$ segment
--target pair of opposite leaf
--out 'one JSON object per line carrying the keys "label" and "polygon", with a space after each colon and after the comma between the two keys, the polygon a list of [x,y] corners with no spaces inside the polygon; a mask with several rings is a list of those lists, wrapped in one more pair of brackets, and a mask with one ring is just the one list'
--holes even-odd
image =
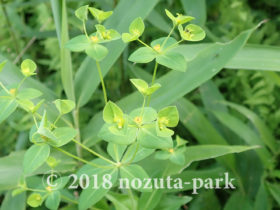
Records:
{"label": "pair of opposite leaf", "polygon": [[155,158],[161,160],[169,160],[173,163],[177,164],[178,165],[183,165],[185,162],[185,152],[186,148],[185,143],[186,145],[187,141],[178,136],[176,136],[176,143],[175,147],[165,150],[157,151],[155,155]]}
{"label": "pair of opposite leaf", "polygon": [[106,105],[103,111],[103,117],[105,124],[102,128],[99,134],[99,137],[109,142],[124,145],[132,144],[136,139],[140,144],[142,146],[146,148],[155,149],[169,148],[172,147],[172,141],[171,136],[175,133],[167,127],[174,127],[178,124],[179,118],[177,108],[172,106],[164,108],[157,113],[155,110],[149,107],[143,108],[139,108],[134,110],[128,115],[124,114],[122,110],[115,104],[113,102],[109,101]]}
{"label": "pair of opposite leaf", "polygon": [[[40,97],[42,94],[42,92],[36,89],[32,88],[28,88],[20,89],[22,83],[16,87],[12,87],[7,90],[9,91],[3,92],[5,95],[5,99],[11,100],[11,104],[14,104],[15,109],[19,105],[26,111],[31,113],[35,113],[41,106],[44,101],[45,100],[42,100],[35,105],[32,100],[33,99]],[[23,74],[25,78],[30,77],[37,74],[35,72],[37,68],[37,67],[36,63],[29,59],[25,59],[21,64],[21,73]],[[6,61],[5,61],[0,64],[0,73],[6,63]]]}
{"label": "pair of opposite leaf", "polygon": [[[73,139],[74,139],[77,134],[77,132],[74,128],[68,127],[62,127],[54,128],[52,124],[51,125],[47,119],[47,115],[45,110],[41,122],[37,130],[36,127],[33,127],[30,132],[30,138],[31,142],[36,143],[47,143],[53,146],[60,147],[66,144]],[[56,107],[59,112],[59,116],[65,115],[66,114],[70,112],[75,108],[75,104],[73,101],[69,100],[63,100],[59,99],[54,101],[54,103]]]}
{"label": "pair of opposite leaf", "polygon": [[[87,55],[97,61],[102,61],[106,57],[108,53],[108,49],[101,44],[116,40],[120,38],[120,34],[116,30],[112,29],[108,29],[101,23],[105,20],[110,17],[113,13],[112,11],[105,12],[92,7],[86,6],[81,7],[75,11],[75,16],[83,22],[84,30],[85,34],[77,36],[72,39],[66,43],[65,47],[72,51],[77,52],[85,51]],[[88,36],[85,24],[88,19],[88,10],[92,15],[99,23],[95,25],[96,31]]]}
{"label": "pair of opposite leaf", "polygon": [[[179,71],[185,71],[187,67],[186,61],[183,55],[179,53],[172,51],[174,47],[178,46],[179,42],[170,36],[177,26],[182,40],[191,41],[199,41],[205,38],[205,34],[204,30],[200,27],[194,24],[188,24],[184,29],[182,24],[184,24],[194,19],[194,18],[190,16],[185,16],[178,13],[176,17],[171,13],[167,10],[165,10],[168,17],[172,20],[173,24],[173,28],[170,35],[167,37],[160,38],[151,42],[150,46],[146,45],[136,50],[129,58],[130,61],[137,63],[147,63],[152,61],[155,59],[157,63],[158,63],[171,69]],[[129,29],[129,33],[122,34],[122,38],[125,43],[137,40],[141,42],[139,38],[143,33],[145,29],[144,21],[140,18],[137,18],[130,24]]]}

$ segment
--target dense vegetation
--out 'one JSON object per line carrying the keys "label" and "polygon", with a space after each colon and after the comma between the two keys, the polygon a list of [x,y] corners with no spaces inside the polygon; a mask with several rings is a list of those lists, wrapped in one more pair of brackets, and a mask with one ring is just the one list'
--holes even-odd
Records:
{"label": "dense vegetation", "polygon": [[[280,5],[278,0],[128,0],[97,0],[93,1],[79,0],[1,0],[0,57],[0,192],[1,210],[36,209],[148,209],[204,209],[232,209],[259,210],[280,209],[280,108],[280,75]],[[181,188],[165,189],[120,189],[117,180],[122,179],[168,178],[190,182],[195,178],[201,178],[207,184],[195,190],[193,185],[185,185]],[[227,172],[237,189],[226,189],[227,183],[222,180],[220,189],[212,189],[209,178],[214,180],[226,176]],[[107,180],[101,179],[94,183],[94,175],[111,175],[112,186],[107,190]],[[56,180],[51,180],[51,184],[58,183],[57,189],[47,184],[48,176],[57,173],[62,177]],[[85,173],[90,176],[88,188]],[[95,183],[99,189],[92,189]]]}

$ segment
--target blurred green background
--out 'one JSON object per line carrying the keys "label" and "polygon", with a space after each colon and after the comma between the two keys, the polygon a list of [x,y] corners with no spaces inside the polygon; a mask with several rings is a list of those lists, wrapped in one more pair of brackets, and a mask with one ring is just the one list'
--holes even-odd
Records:
{"label": "blurred green background", "polygon": [[[227,42],[233,39],[241,32],[255,26],[265,19],[265,24],[255,31],[249,40],[247,44],[262,46],[270,45],[271,49],[279,50],[280,42],[280,0],[161,0],[145,20],[146,28],[145,34],[142,39],[149,42],[158,37],[165,36],[169,32],[171,25],[163,10],[167,8],[174,13],[183,13],[196,17],[195,23],[200,25],[206,30],[207,36],[203,43],[216,42]],[[0,0],[1,5],[0,16],[0,55],[19,66],[23,59],[30,58],[37,62],[38,68],[37,79],[55,92],[58,97],[65,97],[60,76],[60,52],[50,0]],[[239,104],[248,108],[260,117],[261,121],[269,128],[272,136],[279,141],[280,135],[280,76],[278,72],[253,70],[255,71],[225,69],[215,76],[211,83],[221,92],[225,100]],[[245,189],[245,196],[231,191],[206,191],[197,196],[191,205],[190,209],[224,209],[228,210],[235,209],[258,209],[280,209],[280,189],[279,185],[280,173],[279,169],[280,165],[279,154],[275,156],[276,175],[266,179],[272,183],[276,183],[275,188],[268,190],[272,194],[267,196],[268,191],[264,191],[261,195],[259,189],[263,187],[260,183],[263,168],[260,164],[256,164],[256,156],[253,152],[237,155],[242,178],[247,185]],[[5,156],[16,150],[21,150],[28,147],[28,131],[33,123],[26,117],[24,112],[17,111],[5,122],[0,125],[0,156]],[[105,77],[109,98],[116,101],[134,91],[129,82],[129,78],[137,76],[137,71],[132,71],[127,60],[129,54],[136,49],[136,44],[134,43],[127,47]],[[67,0],[67,8],[70,38],[82,33],[82,26],[73,13],[79,6],[87,4],[107,10],[113,10],[121,0],[98,0],[94,1],[78,0]],[[221,125],[209,114],[201,96],[201,92],[205,86],[201,86],[200,90],[194,90],[186,96],[203,114],[207,115],[213,125],[221,129],[225,136],[229,136],[237,144],[240,138],[229,129]],[[102,90],[98,89],[93,95],[87,105],[81,108],[80,113],[81,126],[85,126],[92,117],[103,108]],[[181,136],[189,140],[191,144],[197,144],[197,138],[192,129],[185,129],[185,125],[180,124],[175,132]],[[72,54],[73,68],[75,72],[79,69],[81,63],[86,56],[81,53]],[[240,120],[252,127],[241,114],[233,110],[232,114]],[[266,205],[252,203],[257,196],[264,197]],[[153,65],[147,65],[143,68],[152,74]],[[89,22],[87,26],[89,31],[93,30],[94,22]],[[160,75],[165,74],[168,70],[162,68]],[[239,208],[229,203],[229,201],[236,204],[240,202]],[[202,165],[208,165],[210,161],[205,161]],[[173,36],[178,37],[178,33]]]}

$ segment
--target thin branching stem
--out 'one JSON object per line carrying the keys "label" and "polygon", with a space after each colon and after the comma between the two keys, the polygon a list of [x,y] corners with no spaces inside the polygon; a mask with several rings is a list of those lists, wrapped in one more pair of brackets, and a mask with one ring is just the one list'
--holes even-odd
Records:
{"label": "thin branching stem", "polygon": [[68,156],[73,158],[81,162],[85,163],[94,167],[107,169],[112,168],[114,167],[111,166],[109,167],[98,165],[94,163],[88,161],[84,159],[70,153],[60,148],[56,147],[54,147],[55,149],[63,153]]}
{"label": "thin branching stem", "polygon": [[173,25],[173,27],[169,34],[168,35],[165,39],[161,47],[162,49],[164,47],[167,41],[170,37],[174,31],[176,27],[176,25]]}
{"label": "thin branching stem", "polygon": [[[153,85],[155,81],[158,67],[158,63],[156,61],[155,63],[155,67],[154,68],[152,80],[151,85]],[[147,106],[149,106],[151,99],[151,94],[148,99]]]}
{"label": "thin branching stem", "polygon": [[91,153],[92,154],[100,158],[109,163],[113,165],[117,165],[116,163],[110,160],[98,153],[89,148],[83,144],[73,139],[72,141],[80,146],[84,149]]}
{"label": "thin branching stem", "polygon": [[87,32],[86,25],[85,21],[83,21],[83,29],[86,36],[89,41],[89,37]]}
{"label": "thin branching stem", "polygon": [[[77,142],[79,142],[80,144],[81,140],[80,128],[79,119],[79,108],[77,107],[78,108],[73,111],[74,124],[75,128],[77,131],[78,132],[76,138],[77,138]],[[80,145],[77,144],[76,146],[76,150],[78,157],[80,157],[81,159],[82,155],[82,151]]]}
{"label": "thin branching stem", "polygon": [[96,64],[100,79],[100,80],[102,87],[104,98],[105,105],[107,102],[107,94],[105,84],[103,78],[102,72],[101,69],[100,64],[97,60],[96,63]]}

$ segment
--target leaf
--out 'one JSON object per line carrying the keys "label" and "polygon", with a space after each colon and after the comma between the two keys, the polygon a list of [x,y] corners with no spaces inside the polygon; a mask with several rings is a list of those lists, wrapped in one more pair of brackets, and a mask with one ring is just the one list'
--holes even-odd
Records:
{"label": "leaf", "polygon": [[128,195],[124,194],[119,194],[114,192],[110,192],[104,196],[106,197],[106,198],[113,203],[113,204],[116,209],[117,210],[130,210],[132,205],[130,205],[131,198]]}
{"label": "leaf", "polygon": [[103,118],[106,123],[112,123],[116,122],[120,119],[123,119],[124,117],[123,111],[114,103],[110,101],[105,105],[103,112]]}
{"label": "leaf", "polygon": [[154,84],[150,87],[147,89],[146,94],[148,96],[152,95],[152,94],[158,90],[161,86],[159,83],[156,83]]}
{"label": "leaf", "polygon": [[184,30],[182,25],[179,25],[178,29],[179,29],[180,34],[182,38],[183,39],[189,41],[200,41],[204,39],[206,35],[204,31],[201,27],[198,26],[193,24],[190,24],[186,26]]}
{"label": "leaf", "polygon": [[[228,145],[228,143],[226,139],[218,132],[212,124],[203,114],[196,106],[186,99],[182,98],[183,99],[178,100],[176,104],[177,108],[178,108],[181,121],[182,124],[187,128],[200,144],[209,144]],[[235,160],[233,156],[231,155],[227,155],[227,156],[219,158],[218,161],[225,165],[229,168],[234,171],[235,165]]]}
{"label": "leaf", "polygon": [[63,87],[65,92],[68,99],[75,101],[75,96],[73,80],[73,75],[72,60],[70,52],[64,47],[65,45],[69,40],[68,26],[67,9],[67,5],[66,0],[61,1],[61,7],[59,13],[60,19],[55,19],[55,21],[59,21],[60,23],[55,23],[59,25],[61,24],[61,28],[57,28],[57,32],[58,36],[59,34],[62,36],[57,39],[61,40],[60,51],[60,57],[61,61],[60,65],[61,71],[61,78]]}
{"label": "leaf", "polygon": [[154,124],[149,124],[151,125],[145,125],[141,127],[138,134],[137,139],[140,145],[146,148],[153,149],[168,149],[173,147],[171,146],[173,146],[171,137],[159,137],[157,134],[156,129]]}
{"label": "leaf", "polygon": [[103,181],[103,177],[104,175],[109,176],[111,176],[110,183],[112,183],[112,185],[117,181],[118,171],[119,170],[113,169],[109,170],[103,169],[98,173],[98,178],[97,189],[92,189],[93,180],[91,180],[90,185],[87,189],[83,190],[80,196],[79,201],[79,205],[78,203],[79,210],[85,210],[89,208],[95,204],[105,196],[110,189],[107,189],[102,186],[102,184],[106,183]]}
{"label": "leaf", "polygon": [[7,191],[9,192],[5,193],[5,197],[1,204],[1,210],[25,210],[26,208],[26,193],[22,193],[15,196],[12,195],[11,191]]}
{"label": "leaf", "polygon": [[224,210],[231,210],[240,209],[253,210],[253,208],[250,201],[247,196],[243,195],[242,193],[237,191],[238,192],[234,192],[227,201],[225,205],[225,206]]}
{"label": "leaf", "polygon": [[129,33],[123,33],[122,35],[122,39],[124,43],[132,42],[133,41],[137,40],[137,36],[136,35],[132,35]]}
{"label": "leaf", "polygon": [[134,142],[136,138],[137,130],[136,128],[128,128],[126,132],[124,133],[121,132],[117,133],[112,133],[112,131],[110,129],[111,126],[107,124],[104,124],[98,134],[98,137],[108,142],[109,142],[122,145],[126,145],[130,144]]}
{"label": "leaf", "polygon": [[35,208],[41,206],[42,202],[43,202],[43,198],[42,198],[41,194],[37,193],[33,193],[28,197],[27,202],[27,204],[32,207]]}
{"label": "leaf", "polygon": [[109,18],[113,13],[113,11],[109,11],[105,12],[101,10],[97,9],[93,7],[89,7],[89,10],[91,14],[92,14],[94,18],[96,18],[99,23],[101,23],[105,20]]}
{"label": "leaf", "polygon": [[106,57],[108,53],[108,49],[105,47],[99,44],[91,44],[86,50],[86,54],[92,58],[97,61],[101,61]]}
{"label": "leaf", "polygon": [[[11,189],[16,188],[19,182],[21,174],[22,174],[22,165],[23,153],[22,151],[18,152],[12,152],[9,156],[5,156],[0,158],[0,169],[2,172],[0,175],[0,189],[3,190],[7,190]],[[13,177],[13,179],[10,178]]]}
{"label": "leaf", "polygon": [[130,79],[130,81],[137,89],[141,94],[145,95],[145,93],[147,90],[149,86],[144,80],[140,79]]}
{"label": "leaf", "polygon": [[174,26],[175,26],[179,25],[184,24],[194,19],[193,17],[189,16],[187,16],[180,14],[177,13],[177,14],[176,18],[171,12],[166,9],[165,10],[166,14],[169,18],[170,19],[172,20]]}
{"label": "leaf", "polygon": [[64,100],[58,99],[54,101],[54,103],[56,107],[60,114],[61,115],[62,115],[66,114],[72,111],[75,107],[75,102],[71,100]]}
{"label": "leaf", "polygon": [[266,182],[266,184],[270,193],[274,199],[278,204],[279,206],[280,204],[280,185],[278,184],[272,184],[268,182]]}
{"label": "leaf", "polygon": [[[142,160],[151,155],[155,150],[153,149],[148,149],[141,146],[136,142],[132,144],[128,147],[128,148],[126,152],[123,157],[122,162],[123,163],[130,163],[131,161],[131,159],[133,164],[134,163]],[[133,157],[136,150],[137,149],[138,149],[136,154],[135,157]],[[133,158],[135,159],[132,160],[132,158]]]}
{"label": "leaf", "polygon": [[130,34],[136,36],[138,38],[142,35],[145,29],[145,26],[143,21],[141,17],[137,17],[139,18],[134,19],[131,24],[130,23],[129,30]]}
{"label": "leaf", "polygon": [[227,102],[223,102],[221,103],[227,105],[230,107],[236,110],[248,118],[256,128],[258,131],[262,140],[272,151],[276,152],[277,146],[276,141],[272,134],[272,133],[269,129],[257,115],[253,112],[245,107],[242,106],[234,103]]}
{"label": "leaf", "polygon": [[129,56],[128,60],[132,62],[139,63],[148,63],[155,59],[157,54],[152,48],[145,47],[141,47],[139,48]]}
{"label": "leaf", "polygon": [[68,143],[73,139],[74,139],[77,134],[77,130],[73,128],[67,127],[59,127],[61,128],[56,128],[53,132],[53,133],[55,136],[56,137],[55,146],[60,147]]}
{"label": "leaf", "polygon": [[42,92],[36,89],[30,88],[25,88],[21,90],[20,90],[17,95],[18,98],[21,99],[25,100],[28,99],[32,99],[40,97],[42,94]]}
{"label": "leaf", "polygon": [[169,10],[165,9],[165,12],[169,19],[171,19],[174,23],[175,21],[175,17]]}
{"label": "leaf", "polygon": [[[225,68],[234,69],[256,70],[271,71],[280,71],[280,60],[278,59],[280,55],[280,47],[271,46],[267,46],[252,44],[246,44],[229,62],[225,64]],[[183,44],[174,49],[175,52],[178,52],[185,56],[186,60],[191,60],[197,56],[197,55],[208,47],[215,45],[213,44],[206,44],[200,43],[202,44],[186,44],[188,45]],[[220,52],[216,52],[216,56],[220,56]]]}
{"label": "leaf", "polygon": [[195,161],[199,161],[218,157],[221,156],[234,153],[238,153],[259,148],[256,146],[236,146],[212,145],[201,145],[197,146],[192,146],[186,147],[185,154],[185,164],[184,168],[187,168],[191,163]]}
{"label": "leaf", "polygon": [[[140,108],[134,110],[129,114],[130,118],[134,120],[134,122],[141,124],[145,124],[150,123],[156,120],[157,116],[157,111],[150,107],[145,107],[144,109]],[[137,122],[137,118],[141,118],[138,120],[141,122]]]}
{"label": "leaf", "polygon": [[[172,49],[171,48],[172,45],[174,47],[178,45],[177,42],[177,40],[172,37],[163,37],[156,39],[151,42],[151,46],[155,49],[157,45],[159,47],[158,51],[160,52],[167,51],[168,48]],[[163,47],[163,45],[164,41],[165,43]]]}
{"label": "leaf", "polygon": [[[149,178],[148,174],[145,171],[141,166],[137,165],[125,165],[120,167],[120,177],[125,180],[126,179],[128,180],[129,184],[129,188],[132,189],[137,190],[141,192],[147,192],[152,190],[144,187],[143,183],[144,180]],[[136,181],[137,179],[141,181],[139,183]],[[125,184],[125,181],[124,182]],[[136,185],[133,185],[134,184]]]}
{"label": "leaf", "polygon": [[110,156],[117,162],[121,162],[120,161],[122,158],[123,154],[125,151],[127,147],[124,145],[120,145],[112,143],[109,143],[107,147],[107,151]]}
{"label": "leaf", "polygon": [[5,66],[7,62],[8,61],[4,61],[0,63],[0,73],[1,73]]}
{"label": "leaf", "polygon": [[75,11],[75,16],[82,21],[86,21],[88,18],[88,7],[90,6],[86,5],[84,6],[82,6]]}
{"label": "leaf", "polygon": [[29,59],[25,59],[21,64],[21,71],[24,76],[27,77],[34,75],[35,75],[34,71],[35,72],[37,68],[37,65],[34,63],[35,62]]}
{"label": "leaf", "polygon": [[110,41],[119,39],[120,38],[120,34],[115,30],[111,29],[107,30],[105,26],[98,24],[96,25],[95,25],[97,32],[96,34],[95,32],[95,36],[100,37],[101,37],[101,40],[97,42],[99,43],[105,43]]}
{"label": "leaf", "polygon": [[173,195],[164,195],[162,199],[161,198],[162,202],[158,203],[160,204],[154,209],[157,210],[165,210],[180,209],[180,207],[185,205],[191,201],[192,199],[193,198],[189,196]]}
{"label": "leaf", "polygon": [[79,35],[70,40],[65,44],[65,47],[71,51],[76,52],[80,52],[85,50],[90,46],[90,42],[89,41],[85,35]]}
{"label": "leaf", "polygon": [[146,192],[142,193],[139,202],[139,210],[150,210],[154,209],[161,200],[163,193],[163,191],[156,189],[155,189],[151,192]]}
{"label": "leaf", "polygon": [[54,191],[50,193],[47,198],[45,203],[46,207],[52,210],[57,210],[59,206],[61,198],[61,194],[60,191]]}
{"label": "leaf", "polygon": [[[235,133],[249,145],[257,145],[264,146],[264,144],[254,131],[240,120],[230,114],[222,112],[214,111],[216,112],[213,112],[216,118],[222,123]],[[269,161],[271,157],[271,155],[268,150],[264,147],[262,147],[256,151],[260,158],[267,167],[271,166],[271,162]]]}
{"label": "leaf", "polygon": [[185,161],[185,157],[184,154],[185,148],[181,148],[183,149],[174,150],[176,151],[172,152],[170,158],[169,158],[171,162],[172,162],[178,165],[183,165]]}
{"label": "leaf", "polygon": [[261,180],[260,187],[259,185],[258,191],[256,195],[256,198],[254,204],[254,210],[260,210],[267,209],[271,209],[271,203],[269,199],[270,199],[270,196],[267,187],[266,188],[264,180]]}
{"label": "leaf", "polygon": [[57,139],[55,135],[53,133],[49,128],[49,123],[47,119],[47,115],[45,110],[44,113],[38,129],[37,131],[41,136],[46,137],[46,140],[51,140],[56,141]]}
{"label": "leaf", "polygon": [[174,52],[166,52],[166,53],[158,55],[156,58],[156,61],[160,64],[169,68],[173,70],[184,72],[186,71],[187,67],[187,63],[185,59],[181,54]]}
{"label": "leaf", "polygon": [[0,116],[0,123],[1,123],[9,117],[16,109],[18,105],[16,101],[14,99],[12,100],[0,99],[0,111],[1,109]]}
{"label": "leaf", "polygon": [[50,153],[50,149],[49,145],[45,144],[42,144],[38,145],[34,145],[29,148],[25,154],[24,157],[23,165],[24,169],[24,174],[30,174],[40,167],[47,159],[48,158]]}
{"label": "leaf", "polygon": [[[176,106],[169,106],[162,109],[158,112],[159,123],[161,123],[165,126],[170,127],[176,127],[178,125],[179,121],[179,115],[178,110]],[[162,119],[166,120],[162,122],[161,121]]]}
{"label": "leaf", "polygon": [[181,3],[183,8],[185,12],[185,14],[189,14],[189,15],[194,17],[195,18],[192,22],[201,26],[203,26],[205,23],[207,18],[207,14],[206,1],[204,0],[198,0],[194,1],[190,0],[181,0]]}

